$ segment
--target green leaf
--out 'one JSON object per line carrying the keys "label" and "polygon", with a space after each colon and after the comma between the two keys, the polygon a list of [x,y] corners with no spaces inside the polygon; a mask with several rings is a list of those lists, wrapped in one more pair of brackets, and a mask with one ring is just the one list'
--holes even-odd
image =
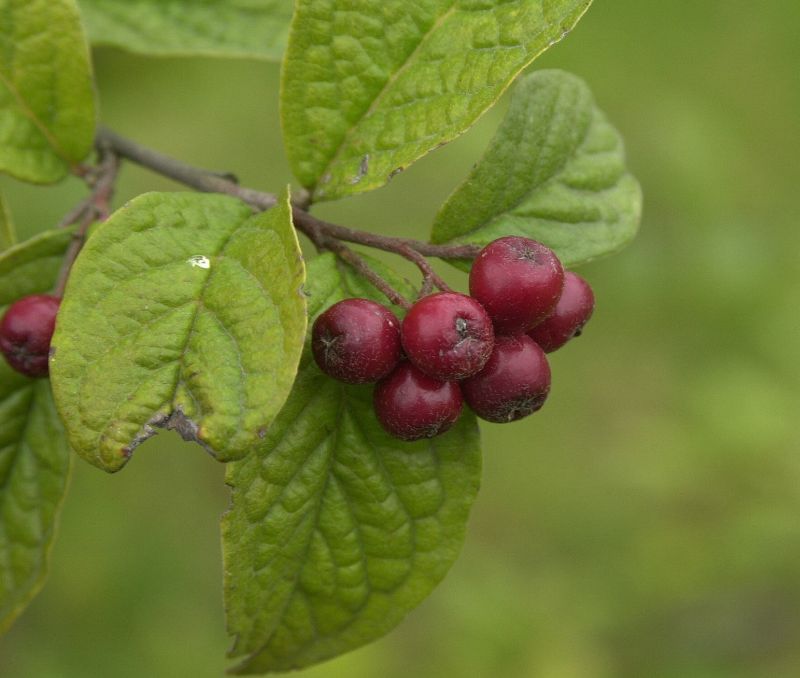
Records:
{"label": "green leaf", "polygon": [[0,254],[17,242],[16,233],[12,217],[2,193],[0,193]]}
{"label": "green leaf", "polygon": [[91,68],[87,44],[74,0],[0,0],[0,126],[0,171],[5,171],[20,179],[38,183],[50,183],[61,179],[73,165],[81,161],[91,151],[95,128],[95,111]]}
{"label": "green leaf", "polygon": [[71,463],[71,458],[62,426],[55,409],[48,380],[28,380],[14,372],[3,362],[0,366],[0,633],[4,632],[43,586],[56,521],[65,492]]}
{"label": "green leaf", "polygon": [[265,435],[289,393],[296,372],[306,327],[305,298],[302,292],[304,267],[292,221],[287,191],[272,210],[254,215],[246,204],[227,196],[186,193],[151,193],[136,198],[98,226],[79,257],[71,273],[52,344],[51,373],[54,395],[72,446],[84,459],[109,472],[121,469],[135,448],[162,427],[177,430],[185,439],[197,441],[222,462],[242,457]]}
{"label": "green leaf", "polygon": [[16,300],[27,295],[51,292],[55,285],[64,255],[72,238],[72,229],[60,229],[43,232],[22,243],[15,245],[0,255],[0,309]]}
{"label": "green leaf", "polygon": [[565,265],[574,266],[620,249],[635,236],[641,216],[641,189],[635,178],[627,171],[621,137],[595,105],[590,91],[582,80],[563,71],[547,70],[527,75],[517,86],[507,114],[485,154],[462,185],[452,194],[438,214],[433,227],[432,241],[436,243],[474,243],[482,246],[499,237],[512,234],[530,237],[546,244],[555,250]]}
{"label": "green leaf", "polygon": [[[0,358],[0,633],[6,630],[43,585],[57,516],[66,488],[71,458],[62,427],[55,410],[48,380],[31,380],[14,371]],[[0,317],[9,303],[27,294],[46,293],[54,286],[71,233],[63,230],[45,233],[12,248],[0,255]]]}
{"label": "green leaf", "polygon": [[[385,435],[372,412],[371,386],[345,386],[320,373],[306,347],[294,389],[270,433],[254,453],[226,468],[226,480],[232,488],[232,507],[222,520],[226,607],[229,632],[236,638],[230,655],[240,661],[234,673],[259,673],[299,668],[351,650],[385,634],[428,595],[449,569],[462,545],[468,514],[481,480],[479,438],[475,417],[466,411],[452,431],[429,441],[405,443]],[[347,268],[338,268],[332,255],[322,255],[309,264],[310,313],[312,317],[343,297],[374,296],[374,292]]]}
{"label": "green leaf", "polygon": [[592,0],[421,0],[411,3],[401,0],[297,0],[282,77],[282,116],[286,148],[294,173],[317,199],[332,199],[380,187],[395,174],[428,152],[460,135],[499,97],[512,80],[529,62],[568,33],[585,11]]}
{"label": "green leaf", "polygon": [[280,60],[285,46],[292,9],[292,0],[205,0],[198,2],[183,0],[79,0],[92,43],[98,45],[111,45],[147,55],[164,56],[188,56],[243,57],[274,60]]}

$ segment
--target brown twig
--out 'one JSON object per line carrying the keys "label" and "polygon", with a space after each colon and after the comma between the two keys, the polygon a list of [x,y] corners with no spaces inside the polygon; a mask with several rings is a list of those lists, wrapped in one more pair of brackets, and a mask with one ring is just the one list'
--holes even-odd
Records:
{"label": "brown twig", "polygon": [[101,128],[98,133],[98,144],[106,145],[118,156],[124,158],[201,192],[221,193],[235,196],[254,207],[261,210],[269,209],[276,204],[277,199],[275,195],[258,191],[241,186],[221,174],[200,169],[148,148],[142,146],[106,128]]}
{"label": "brown twig", "polygon": [[[431,244],[419,240],[386,236],[350,228],[322,220],[309,213],[310,197],[306,191],[301,191],[292,200],[293,223],[297,229],[309,237],[317,247],[330,250],[352,265],[395,303],[406,305],[407,301],[376,273],[368,265],[354,250],[343,245],[342,240],[393,253],[412,261],[420,270],[423,276],[422,292],[429,293],[434,287],[446,291],[450,290],[424,257],[435,257],[445,259],[474,259],[480,248],[472,245],[452,246]],[[199,191],[221,193],[236,197],[260,210],[269,209],[277,203],[277,196],[241,186],[224,175],[197,168],[158,152],[144,147],[103,127],[98,134],[97,142],[99,147],[106,147],[114,154]]]}
{"label": "brown twig", "polygon": [[57,226],[59,228],[66,228],[78,222],[90,208],[92,203],[92,194],[83,199],[71,210],[64,216]]}

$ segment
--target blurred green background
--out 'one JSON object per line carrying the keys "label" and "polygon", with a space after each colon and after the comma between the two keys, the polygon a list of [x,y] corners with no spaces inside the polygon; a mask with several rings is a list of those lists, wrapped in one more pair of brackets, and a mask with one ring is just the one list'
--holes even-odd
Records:
{"label": "blurred green background", "polygon": [[[569,69],[588,80],[600,104],[626,137],[630,164],[645,189],[645,213],[640,238],[622,254],[583,268],[598,293],[598,311],[583,338],[553,356],[554,387],[546,409],[523,424],[484,427],[485,476],[461,557],[437,591],[387,638],[301,674],[305,677],[469,676],[513,678],[700,677],[795,677],[800,675],[800,438],[796,425],[800,401],[800,278],[797,200],[800,177],[800,4],[793,1],[679,0],[669,3],[598,0],[573,33],[534,65]],[[0,644],[0,674],[5,678],[159,678],[220,676],[226,665],[218,520],[228,501],[221,465],[173,436],[164,435],[142,447],[125,472],[109,477],[83,463],[76,464],[45,589]],[[289,179],[277,117],[277,66],[243,61],[153,60],[103,49],[95,54],[103,120],[121,132],[196,164],[237,172],[244,183],[275,191]],[[506,99],[460,139],[416,164],[383,190],[319,209],[319,214],[360,227],[425,238],[433,214],[484,148],[507,104]],[[82,193],[77,180],[47,190],[1,180],[24,236],[54,225]],[[126,165],[118,199],[174,185]],[[464,288],[464,277],[441,264],[451,281]]]}

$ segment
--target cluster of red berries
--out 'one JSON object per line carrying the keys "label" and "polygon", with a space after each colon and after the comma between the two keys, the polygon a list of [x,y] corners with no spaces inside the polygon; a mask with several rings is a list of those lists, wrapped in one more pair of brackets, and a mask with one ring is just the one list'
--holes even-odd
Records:
{"label": "cluster of red berries", "polygon": [[[326,374],[349,384],[377,383],[374,393],[374,407],[378,420],[389,433],[406,441],[435,436],[449,429],[459,417],[465,401],[477,415],[491,422],[511,422],[540,410],[550,390],[551,374],[545,353],[554,351],[578,334],[593,312],[594,298],[590,285],[574,273],[566,272],[552,250],[532,239],[510,236],[493,241],[479,253],[469,275],[470,296],[449,292],[431,294],[414,303],[402,322],[386,307],[367,299],[345,299],[326,310],[316,319],[312,331],[312,349],[317,364]],[[48,375],[48,354],[61,299],[50,295],[30,295],[11,305],[0,322],[0,351],[15,370],[32,378]]]}
{"label": "cluster of red berries", "polygon": [[376,417],[387,432],[403,440],[429,438],[445,432],[457,421],[465,402],[480,418],[499,423],[514,421],[541,409],[550,390],[551,376],[545,353],[555,351],[580,332],[594,310],[594,295],[587,282],[572,272],[565,272],[554,252],[535,240],[510,235],[491,242],[479,254],[472,267],[469,279],[470,296],[449,292],[436,293],[416,301],[401,323],[389,309],[370,300],[353,298],[338,302],[320,315],[312,327],[312,351],[317,364],[326,374],[349,384],[377,383],[373,394]]}
{"label": "cluster of red berries", "polygon": [[47,376],[49,372],[48,362],[50,345],[61,298],[50,295],[31,295],[15,301],[7,310],[0,322],[0,350],[11,367],[24,375],[35,378]]}

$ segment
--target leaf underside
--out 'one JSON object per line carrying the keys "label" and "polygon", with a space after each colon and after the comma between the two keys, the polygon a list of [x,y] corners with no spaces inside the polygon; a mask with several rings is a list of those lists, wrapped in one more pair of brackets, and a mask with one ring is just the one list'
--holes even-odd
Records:
{"label": "leaf underside", "polygon": [[[266,439],[251,455],[228,466],[226,480],[232,488],[232,507],[222,520],[227,625],[235,641],[230,655],[239,661],[234,673],[259,673],[300,668],[346,652],[382,636],[430,593],[452,564],[462,544],[468,513],[478,489],[480,474],[479,439],[475,417],[467,412],[449,433],[429,441],[404,443],[385,435],[376,420],[371,407],[371,386],[351,387],[335,382],[319,371],[306,348],[295,387]],[[310,310],[312,317],[343,297],[375,295],[354,273],[338,266],[331,255],[322,255],[309,264]]]}
{"label": "leaf underside", "polygon": [[[68,480],[71,457],[62,426],[55,410],[48,380],[31,380],[14,371],[0,358],[0,634],[9,627],[43,585],[46,574],[47,561],[57,518]],[[68,231],[51,231],[10,249],[0,256],[0,316],[4,313],[7,305],[21,296],[49,292],[56,280],[63,255],[72,234]]]}
{"label": "leaf underside", "polygon": [[541,241],[555,250],[565,265],[575,266],[619,250],[635,236],[641,216],[641,190],[637,180],[627,171],[622,139],[595,104],[589,88],[578,78],[562,71],[548,70],[527,75],[517,85],[507,114],[485,154],[462,185],[449,197],[437,216],[431,233],[435,243],[484,245],[503,235],[521,235]]}
{"label": "leaf underside", "polygon": [[187,2],[183,0],[78,0],[93,44],[116,46],[133,52],[156,56],[193,56],[242,57],[278,61],[284,52],[292,11],[291,0],[206,0],[202,2]]}
{"label": "leaf underside", "polygon": [[372,1],[368,0],[297,0],[283,69],[281,103],[285,145],[294,173],[318,200],[333,199],[380,187],[394,175],[431,150],[463,133],[501,94],[516,75],[537,56],[568,33],[589,6],[592,0],[421,0],[411,3],[401,0]]}
{"label": "leaf underside", "polygon": [[73,165],[82,160],[91,150],[95,128],[95,111],[91,69],[87,45],[74,0],[0,0],[0,101],[0,169],[20,179],[38,183],[50,183],[61,179]]}
{"label": "leaf underside", "polygon": [[161,427],[175,429],[185,438],[199,443],[221,462],[241,457],[263,438],[288,395],[297,367],[306,327],[305,298],[302,292],[305,271],[291,217],[287,192],[272,209],[254,216],[247,205],[227,196],[186,193],[151,193],[136,198],[99,226],[85,246],[72,271],[52,344],[51,373],[54,394],[73,449],[88,461],[111,473],[123,467],[135,447]]}

